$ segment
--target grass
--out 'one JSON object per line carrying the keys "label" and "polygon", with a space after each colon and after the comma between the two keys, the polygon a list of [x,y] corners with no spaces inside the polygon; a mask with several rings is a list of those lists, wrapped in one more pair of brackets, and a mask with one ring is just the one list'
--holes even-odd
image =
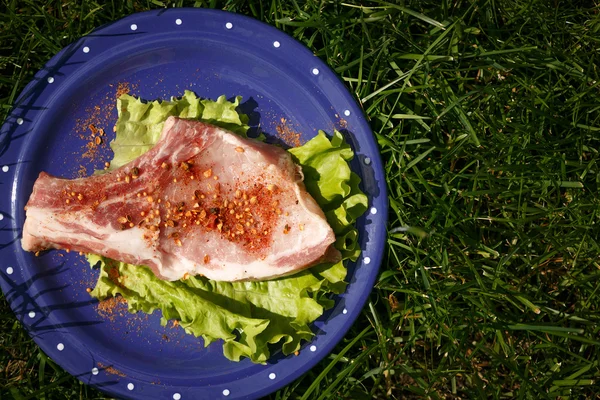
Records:
{"label": "grass", "polygon": [[[20,89],[56,51],[100,25],[136,11],[159,7],[195,6],[223,8],[255,17],[284,30],[304,43],[338,72],[364,109],[378,140],[387,173],[390,207],[389,232],[384,262],[371,298],[349,334],[324,361],[300,379],[269,397],[273,399],[502,398],[594,398],[599,390],[600,330],[600,231],[598,227],[600,171],[600,56],[600,5],[596,2],[528,0],[420,0],[356,2],[310,1],[126,1],[122,2],[3,0],[0,12],[0,114],[3,120]],[[0,398],[99,399],[105,396],[70,377],[36,348],[16,320],[4,300],[0,304]]]}

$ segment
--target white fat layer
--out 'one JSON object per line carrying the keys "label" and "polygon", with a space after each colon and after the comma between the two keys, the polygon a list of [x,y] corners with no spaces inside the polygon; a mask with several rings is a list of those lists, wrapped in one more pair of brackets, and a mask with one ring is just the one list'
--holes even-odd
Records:
{"label": "white fat layer", "polygon": [[274,266],[275,257],[268,257],[264,260],[260,261],[255,261],[245,264],[220,260],[213,260],[207,265],[198,264],[188,259],[179,256],[176,261],[178,265],[177,270],[170,269],[163,271],[163,275],[169,280],[177,280],[182,278],[186,273],[192,276],[197,275],[202,275],[210,279],[217,281],[261,280],[272,277],[281,276],[299,270],[291,265],[283,266]]}
{"label": "white fat layer", "polygon": [[94,235],[73,231],[69,228],[65,228],[64,224],[79,224],[83,226],[89,225],[89,221],[82,213],[56,214],[51,210],[33,207],[27,209],[27,230],[29,235],[36,237],[48,238],[48,242],[54,238],[61,238],[62,242],[69,243],[75,246],[79,243],[87,243],[118,252],[122,254],[134,255],[138,260],[151,260],[160,265],[159,255],[153,247],[150,241],[144,239],[145,230],[136,226],[126,230],[116,230],[109,226],[93,225]]}

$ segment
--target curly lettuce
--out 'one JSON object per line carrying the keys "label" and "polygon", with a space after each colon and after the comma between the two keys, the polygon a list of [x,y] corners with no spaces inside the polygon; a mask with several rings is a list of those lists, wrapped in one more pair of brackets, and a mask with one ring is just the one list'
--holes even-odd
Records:
{"label": "curly lettuce", "polygon": [[[311,339],[313,335],[310,325],[334,304],[330,294],[340,294],[346,289],[344,260],[356,260],[359,254],[358,233],[353,223],[367,209],[367,198],[359,189],[360,178],[350,170],[349,163],[354,153],[337,130],[330,140],[323,131],[304,145],[289,150],[304,170],[306,187],[323,209],[337,237],[335,245],[342,253],[343,260],[335,264],[323,264],[287,277],[258,282],[218,282],[199,276],[172,282],[160,280],[146,267],[129,265],[96,255],[87,255],[91,265],[101,265],[100,277],[91,295],[99,300],[118,295],[126,298],[129,311],[151,313],[157,310],[162,312],[161,324],[165,325],[170,320],[177,320],[187,333],[203,338],[205,347],[222,338],[224,356],[236,362],[245,357],[256,363],[265,363],[270,357],[270,344],[278,344],[285,356],[300,349],[301,341]],[[223,95],[215,101],[198,98],[193,92],[186,91],[182,97],[160,102],[146,102],[128,95],[123,95],[117,100],[119,116],[116,126],[116,139],[110,144],[115,154],[110,168],[118,168],[149,150],[159,138],[165,120],[172,115],[203,120],[245,136],[248,129],[246,116],[237,112],[241,97],[229,103]]]}

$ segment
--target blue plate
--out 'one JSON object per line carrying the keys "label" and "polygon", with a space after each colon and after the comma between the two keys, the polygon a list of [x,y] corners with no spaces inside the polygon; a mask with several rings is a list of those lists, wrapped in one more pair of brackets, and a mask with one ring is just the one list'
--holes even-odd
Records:
{"label": "blue plate", "polygon": [[[220,11],[196,9],[172,9],[136,14],[104,26],[57,53],[26,87],[0,131],[0,181],[5,189],[0,197],[1,287],[14,312],[43,351],[75,377],[116,397],[143,399],[260,398],[290,383],[326,356],[343,337],[361,311],[376,279],[384,248],[387,205],[385,178],[377,146],[364,114],[335,74],[305,47],[277,29],[247,17]],[[127,314],[125,305],[118,303],[103,309],[85,291],[96,283],[97,271],[92,271],[80,255],[54,251],[38,256],[21,251],[20,238],[25,215],[23,209],[39,171],[71,178],[100,169],[109,157],[108,145],[116,119],[115,98],[119,85],[146,99],[179,97],[186,88],[205,98],[244,96],[243,112],[250,114],[251,124],[274,137],[283,117],[289,130],[302,133],[299,137],[291,133],[282,136],[283,141],[307,141],[321,129],[331,132],[335,128],[343,130],[357,155],[351,168],[363,178],[362,186],[370,201],[369,211],[358,221],[362,254],[357,263],[350,263],[347,292],[336,298],[336,306],[314,324],[315,339],[305,344],[297,356],[275,355],[267,365],[256,365],[246,360],[234,364],[223,357],[220,342],[203,349],[199,340],[172,327],[160,327],[159,315]],[[100,146],[89,145],[89,123],[108,131]]]}

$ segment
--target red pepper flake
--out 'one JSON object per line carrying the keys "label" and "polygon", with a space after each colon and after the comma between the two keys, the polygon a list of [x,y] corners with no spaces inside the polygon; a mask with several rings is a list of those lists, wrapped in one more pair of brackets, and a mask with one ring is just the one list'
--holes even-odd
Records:
{"label": "red pepper flake", "polygon": [[[83,151],[82,158],[90,159],[93,163],[99,156],[98,150],[106,148],[108,141],[104,140],[105,132],[105,127],[112,123],[113,114],[116,104],[116,99],[122,95],[128,93],[133,89],[137,88],[137,85],[126,82],[119,82],[113,95],[109,95],[99,101],[96,105],[85,110],[86,117],[81,119],[76,120],[75,132],[81,140],[87,140],[83,147]],[[85,176],[85,172],[81,175],[82,169],[78,172],[80,177]],[[108,169],[107,164],[104,169]]]}
{"label": "red pepper flake", "polygon": [[122,377],[126,377],[126,375],[122,372],[118,370],[111,366],[108,366],[102,363],[97,363],[98,367],[107,373],[112,375],[116,375]]}
{"label": "red pepper flake", "polygon": [[280,139],[285,142],[288,146],[293,147],[298,147],[302,145],[301,138],[301,134],[292,130],[288,123],[288,122],[285,118],[281,118],[280,125],[276,126],[276,130]]}
{"label": "red pepper flake", "polygon": [[126,300],[120,296],[107,298],[98,303],[97,307],[97,311],[99,315],[103,318],[107,319],[111,322],[114,322],[116,317],[123,316],[127,315],[128,311],[127,310]]}

